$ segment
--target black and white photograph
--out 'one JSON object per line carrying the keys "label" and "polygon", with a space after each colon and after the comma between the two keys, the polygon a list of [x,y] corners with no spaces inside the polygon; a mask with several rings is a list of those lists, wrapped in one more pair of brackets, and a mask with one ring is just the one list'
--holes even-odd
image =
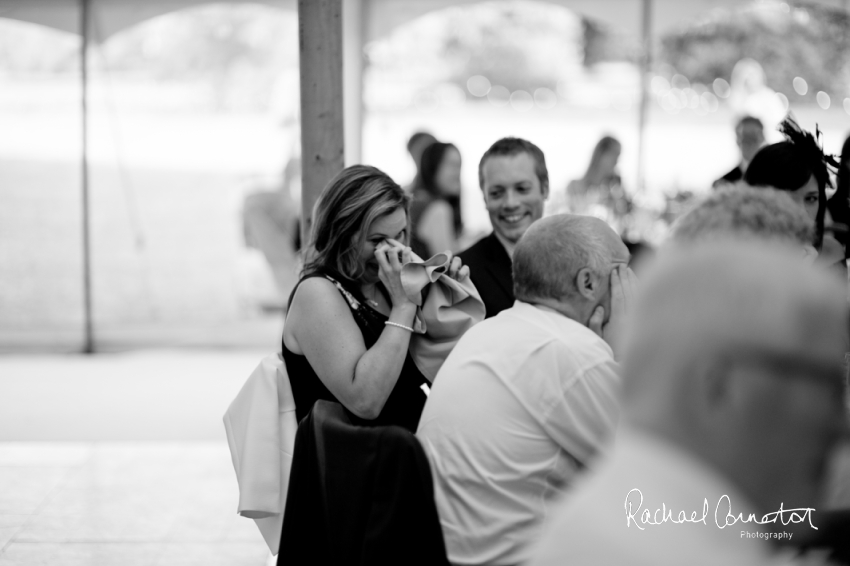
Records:
{"label": "black and white photograph", "polygon": [[850,0],[0,0],[0,566],[850,566]]}

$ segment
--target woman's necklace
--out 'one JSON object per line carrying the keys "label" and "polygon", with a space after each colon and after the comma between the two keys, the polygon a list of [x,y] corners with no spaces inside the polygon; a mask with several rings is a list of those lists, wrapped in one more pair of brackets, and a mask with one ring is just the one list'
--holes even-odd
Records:
{"label": "woman's necklace", "polygon": [[[371,298],[367,296],[364,288],[364,297],[369,304],[376,308],[379,307],[379,303]],[[372,289],[371,287],[372,291],[371,293],[374,297],[374,292],[376,288],[373,285]]]}

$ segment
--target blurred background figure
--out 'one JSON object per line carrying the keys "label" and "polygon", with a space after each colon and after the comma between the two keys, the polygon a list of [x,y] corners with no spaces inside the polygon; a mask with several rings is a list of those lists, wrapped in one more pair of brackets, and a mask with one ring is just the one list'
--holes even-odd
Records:
{"label": "blurred background figure", "polygon": [[301,159],[297,156],[289,159],[284,169],[282,181],[278,187],[273,189],[254,193],[247,196],[243,206],[243,223],[246,245],[261,250],[272,272],[280,296],[278,305],[265,305],[269,307],[286,308],[286,300],[298,280],[298,260],[297,251],[300,247],[300,229]]}
{"label": "blurred background figure", "polygon": [[771,130],[782,120],[787,111],[787,107],[777,95],[776,91],[768,84],[767,73],[759,62],[750,57],[746,56],[737,61],[731,71],[730,81],[729,106],[739,115],[752,116],[756,117]]}
{"label": "blurred background figure", "polygon": [[[644,281],[624,338],[622,419],[613,451],[556,511],[548,532],[541,539],[533,565],[650,564],[662,566],[678,564],[787,564],[764,534],[793,533],[791,545],[808,534],[818,534],[806,521],[790,524],[788,513],[774,524],[736,521],[737,514],[763,516],[780,510],[818,508],[826,463],[847,431],[843,359],[847,335],[847,305],[842,285],[832,274],[805,266],[794,247],[732,240],[667,250]],[[651,517],[665,506],[674,519],[652,524],[641,519],[645,511]],[[704,499],[707,503],[705,524],[683,524],[681,511],[689,522],[701,522]],[[817,528],[821,513],[811,518]]]}
{"label": "blurred background figure", "polygon": [[411,232],[411,246],[414,252],[424,259],[446,250],[457,251],[457,242],[463,228],[461,209],[461,156],[457,147],[450,143],[433,142],[424,149],[421,155],[419,170],[413,185],[413,198],[410,210]]}
{"label": "blurred background figure", "polygon": [[626,228],[627,218],[632,209],[632,203],[623,186],[617,167],[621,151],[621,143],[613,136],[604,136],[596,145],[586,172],[582,178],[571,181],[566,188],[566,211],[576,214],[595,216],[607,222],[621,236]]}
{"label": "blurred background figure", "polygon": [[423,151],[437,140],[432,134],[424,131],[416,131],[409,139],[407,145],[407,151],[414,163],[416,172],[414,178],[409,184],[404,187],[405,191],[409,194],[413,192],[421,167],[421,159]]}
{"label": "blurred background figure", "polygon": [[748,115],[741,118],[737,123],[735,128],[736,142],[739,149],[741,157],[739,163],[730,171],[715,181],[712,185],[714,189],[730,184],[734,184],[742,180],[748,165],[758,151],[764,143],[764,130],[763,123],[757,118]]}
{"label": "blurred background figure", "polygon": [[647,219],[640,219],[641,211],[635,204],[630,196],[625,190],[617,167],[622,149],[621,143],[612,136],[603,136],[592,151],[591,159],[584,176],[569,183],[566,190],[553,197],[552,202],[547,208],[547,213],[552,214],[564,212],[593,216],[603,220],[620,235],[630,252],[630,266],[635,267],[652,256],[653,248],[641,239],[640,230],[635,229]]}

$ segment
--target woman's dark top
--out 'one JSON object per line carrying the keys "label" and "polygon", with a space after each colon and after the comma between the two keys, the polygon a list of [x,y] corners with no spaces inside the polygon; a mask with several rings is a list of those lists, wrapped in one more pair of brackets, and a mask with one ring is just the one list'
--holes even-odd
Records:
{"label": "woman's dark top", "polygon": [[[429,383],[419,371],[408,352],[397,382],[377,419],[369,421],[350,415],[361,424],[384,425],[399,425],[415,433],[426,398],[420,385]],[[287,370],[296,407],[296,417],[299,422],[309,413],[316,400],[321,399],[339,402],[327,388],[314,371],[305,356],[292,353],[282,341],[282,353]],[[311,277],[325,277],[335,285],[349,305],[352,315],[362,334],[366,349],[371,348],[377,341],[385,327],[388,317],[373,309],[360,301],[339,282],[327,275],[315,273],[301,279],[298,284]],[[290,297],[290,305],[298,285]]]}

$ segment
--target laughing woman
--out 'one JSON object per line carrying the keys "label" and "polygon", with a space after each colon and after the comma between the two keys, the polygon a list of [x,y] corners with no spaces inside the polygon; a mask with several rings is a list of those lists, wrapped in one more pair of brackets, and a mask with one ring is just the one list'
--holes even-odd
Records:
{"label": "laughing woman", "polygon": [[[416,367],[408,351],[417,306],[405,296],[400,279],[401,266],[412,257],[408,242],[408,197],[392,179],[376,168],[359,165],[347,168],[335,177],[322,193],[315,207],[310,246],[311,256],[292,295],[283,334],[282,350],[296,405],[296,416],[299,421],[308,414],[316,400],[325,399],[339,402],[356,417],[379,424],[394,424],[415,431],[426,397],[420,386],[428,382]],[[450,277],[463,279],[468,273],[457,257],[451,262]]]}

